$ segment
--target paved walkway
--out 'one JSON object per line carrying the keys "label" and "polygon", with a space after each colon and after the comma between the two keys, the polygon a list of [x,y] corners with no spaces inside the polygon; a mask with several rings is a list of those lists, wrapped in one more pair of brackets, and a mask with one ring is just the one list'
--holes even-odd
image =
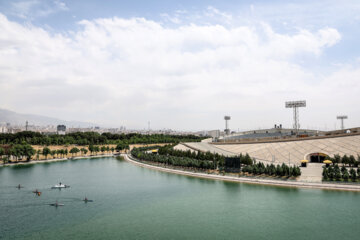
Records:
{"label": "paved walkway", "polygon": [[324,164],[316,163],[308,163],[308,166],[304,168],[305,167],[300,168],[302,173],[299,179],[299,181],[306,182],[322,182],[322,173]]}

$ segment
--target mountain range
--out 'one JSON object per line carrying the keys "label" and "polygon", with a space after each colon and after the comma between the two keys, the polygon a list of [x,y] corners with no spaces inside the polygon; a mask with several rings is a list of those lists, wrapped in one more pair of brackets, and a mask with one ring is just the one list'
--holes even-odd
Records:
{"label": "mountain range", "polygon": [[30,114],[24,114],[0,108],[0,123],[9,123],[12,125],[25,125],[27,120],[29,125],[44,126],[50,125],[54,125],[55,126],[59,124],[63,124],[69,127],[89,127],[97,125],[89,122],[71,121],[63,120],[55,118],[40,115]]}

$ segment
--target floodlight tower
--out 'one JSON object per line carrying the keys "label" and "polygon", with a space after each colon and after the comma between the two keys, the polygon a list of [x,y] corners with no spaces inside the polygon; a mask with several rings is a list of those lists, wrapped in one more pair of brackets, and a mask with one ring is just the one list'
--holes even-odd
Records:
{"label": "floodlight tower", "polygon": [[225,124],[225,133],[226,135],[230,133],[230,131],[228,127],[228,121],[232,118],[229,116],[224,116]]}
{"label": "floodlight tower", "polygon": [[288,108],[293,108],[293,113],[294,123],[293,127],[295,130],[296,134],[298,134],[298,131],[300,127],[299,121],[299,117],[298,108],[301,107],[306,107],[306,101],[304,100],[300,100],[302,101],[291,101],[285,102],[285,107]]}
{"label": "floodlight tower", "polygon": [[338,117],[336,118],[341,120],[341,128],[343,131],[344,127],[344,119],[347,119],[349,117],[345,115],[340,115],[342,116],[336,116]]}

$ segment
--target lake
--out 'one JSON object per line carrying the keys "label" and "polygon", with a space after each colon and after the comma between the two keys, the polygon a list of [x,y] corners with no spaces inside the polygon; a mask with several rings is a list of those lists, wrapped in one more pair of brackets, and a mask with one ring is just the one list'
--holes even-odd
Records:
{"label": "lake", "polygon": [[[311,189],[288,188],[228,182],[196,178],[166,173],[144,168],[113,158],[97,158],[38,164],[6,167],[0,167],[0,238],[7,239],[328,239],[357,239],[360,235],[359,223],[360,219],[360,193]],[[72,186],[67,189],[57,190],[50,187],[60,182]],[[48,205],[56,201],[66,205],[58,208]],[[40,197],[31,192],[38,188],[42,193]],[[82,200],[85,196],[95,202],[84,203]],[[24,185],[22,189],[15,188],[19,184]]]}

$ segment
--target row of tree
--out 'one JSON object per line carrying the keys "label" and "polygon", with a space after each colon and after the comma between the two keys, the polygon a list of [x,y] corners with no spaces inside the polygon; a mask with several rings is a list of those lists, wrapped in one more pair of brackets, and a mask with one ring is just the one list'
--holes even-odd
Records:
{"label": "row of tree", "polygon": [[158,154],[161,155],[166,155],[178,157],[184,157],[199,160],[206,160],[216,162],[217,165],[222,166],[223,166],[225,161],[225,157],[217,153],[206,152],[196,151],[186,150],[188,151],[177,150],[173,148],[174,144],[170,145],[166,145],[158,148]]}
{"label": "row of tree", "polygon": [[248,154],[244,155],[241,154],[235,157],[226,158],[218,154],[213,154],[209,152],[205,153],[197,152],[175,150],[170,148],[172,146],[158,147],[158,154],[153,154],[146,150],[154,149],[154,147],[135,148],[130,152],[134,157],[142,160],[161,163],[167,165],[180,166],[185,167],[207,169],[218,169],[222,171],[225,165],[225,171],[236,168],[239,173],[240,169],[242,172],[256,175],[261,174],[279,176],[296,177],[301,175],[301,171],[299,167],[295,166],[288,166],[285,164],[275,166],[274,164],[269,165],[265,165],[261,162],[256,163]]}
{"label": "row of tree", "polygon": [[168,155],[164,155],[148,153],[143,149],[135,148],[131,151],[132,156],[141,160],[155,162],[167,165],[185,167],[189,168],[210,169],[215,169],[217,168],[216,161],[201,160],[185,157],[181,157]]}
{"label": "row of tree", "polygon": [[19,159],[25,158],[29,162],[34,156],[38,161],[41,154],[47,159],[49,155],[53,158],[60,157],[62,158],[70,153],[74,157],[80,152],[85,156],[89,151],[92,155],[94,153],[97,155],[98,152],[104,153],[105,152],[110,152],[127,150],[129,149],[129,145],[122,143],[119,144],[114,147],[105,146],[89,145],[88,149],[85,147],[77,148],[79,147],[74,147],[69,150],[66,148],[62,149],[52,150],[49,147],[45,147],[42,149],[35,150],[32,146],[26,143],[22,143],[24,144],[19,144],[9,145],[5,147],[0,147],[0,160],[3,160],[4,163],[10,160],[12,156],[18,163]]}
{"label": "row of tree", "polygon": [[360,168],[357,168],[357,170],[351,167],[349,172],[348,170],[344,165],[340,168],[337,163],[333,166],[327,166],[329,167],[324,166],[322,176],[323,176],[323,180],[328,181],[328,180],[333,181],[348,181],[350,180],[354,182],[358,181],[358,178],[360,181]]}
{"label": "row of tree", "polygon": [[244,166],[241,170],[242,170],[242,172],[251,174],[256,175],[261,175],[263,174],[271,176],[286,177],[297,177],[301,175],[301,171],[299,167],[297,166],[289,166],[283,163],[282,165],[276,165],[272,164],[268,165],[268,164],[265,165],[261,162],[256,163],[258,164],[248,165]]}
{"label": "row of tree", "polygon": [[95,145],[118,144],[122,143],[129,144],[137,144],[166,143],[189,142],[197,142],[202,140],[203,138],[193,135],[175,135],[155,134],[145,135],[136,133],[122,134],[118,134],[104,133],[100,134],[95,132],[81,132],[69,133],[65,135],[59,135],[55,134],[47,135],[36,132],[28,131],[24,131],[13,134],[11,133],[0,133],[0,144],[20,144],[24,142],[33,145],[60,145],[71,144],[84,146],[87,145]]}
{"label": "row of tree", "polygon": [[327,155],[326,159],[332,161],[333,165],[341,163],[345,165],[347,165],[351,167],[357,167],[360,163],[360,155],[357,156],[357,160],[353,155],[346,156],[348,155],[343,155],[342,158],[339,154],[335,154],[334,157],[328,157]]}
{"label": "row of tree", "polygon": [[[10,147],[12,148],[6,148],[0,147],[0,157],[4,162],[5,163],[12,155],[17,161],[20,159],[24,158],[28,161],[30,161],[32,156],[37,152],[35,150],[31,145],[27,144],[16,144],[12,146]],[[6,157],[3,157],[3,155],[6,155]]]}

